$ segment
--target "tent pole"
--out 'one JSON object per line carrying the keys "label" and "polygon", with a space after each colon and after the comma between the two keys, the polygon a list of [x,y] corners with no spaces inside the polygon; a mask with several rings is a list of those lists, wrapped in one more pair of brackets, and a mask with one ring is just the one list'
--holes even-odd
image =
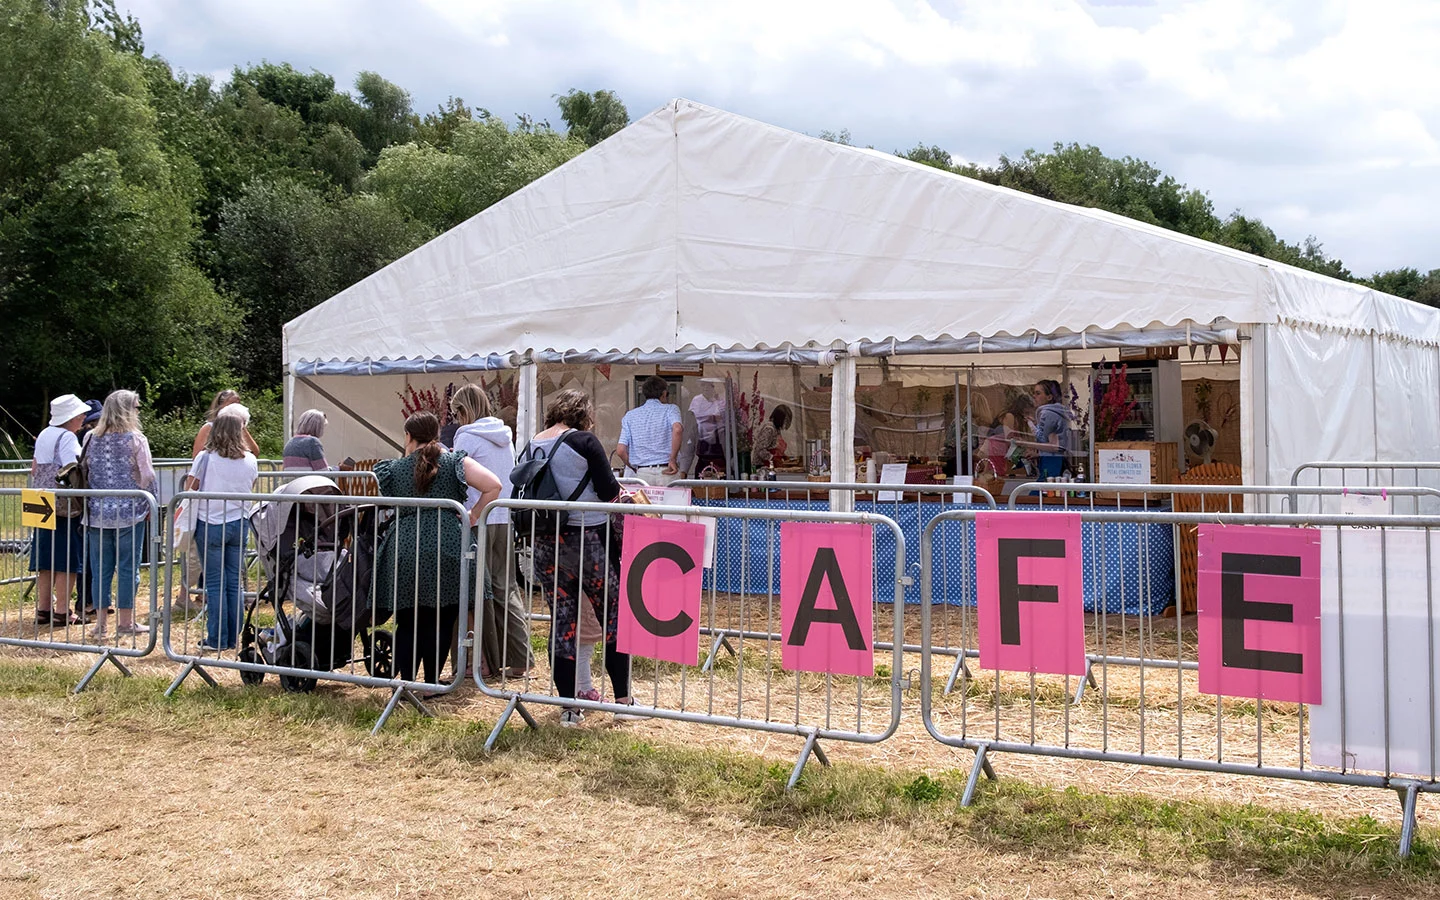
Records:
{"label": "tent pole", "polygon": [[[852,484],[855,480],[854,449],[855,419],[855,388],[857,369],[856,357],[847,353],[837,354],[833,371],[831,405],[831,481]],[[847,491],[831,491],[830,507],[833,512],[853,512],[854,494]]]}
{"label": "tent pole", "polygon": [[288,364],[284,367],[283,390],[283,439],[288,440],[293,435],[294,413],[295,377],[292,369]]}
{"label": "tent pole", "polygon": [[532,437],[538,432],[537,423],[538,379],[537,365],[530,359],[526,359],[519,367],[519,382],[517,394],[516,429],[517,446],[522,440],[526,446]]}

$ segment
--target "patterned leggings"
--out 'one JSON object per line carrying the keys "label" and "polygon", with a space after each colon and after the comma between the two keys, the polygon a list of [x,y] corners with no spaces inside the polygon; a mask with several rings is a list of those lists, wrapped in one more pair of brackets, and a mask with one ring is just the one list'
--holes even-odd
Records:
{"label": "patterned leggings", "polygon": [[[596,528],[561,528],[556,536],[537,536],[534,547],[535,573],[552,613],[550,654],[555,661],[558,688],[563,696],[574,696],[574,662],[576,654],[577,622],[581,590],[592,605],[598,620],[604,625],[606,667],[612,679],[617,697],[628,696],[629,655],[614,650],[620,596],[618,568],[608,559],[606,543],[607,528]],[[561,680],[562,668],[568,671],[570,677]],[[616,677],[618,672],[626,673],[623,680]]]}

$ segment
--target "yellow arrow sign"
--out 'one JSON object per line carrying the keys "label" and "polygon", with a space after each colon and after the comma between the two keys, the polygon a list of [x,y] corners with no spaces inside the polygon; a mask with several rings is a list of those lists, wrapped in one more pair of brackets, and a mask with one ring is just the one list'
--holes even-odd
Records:
{"label": "yellow arrow sign", "polygon": [[50,491],[23,489],[22,494],[22,525],[25,527],[55,530],[55,494]]}

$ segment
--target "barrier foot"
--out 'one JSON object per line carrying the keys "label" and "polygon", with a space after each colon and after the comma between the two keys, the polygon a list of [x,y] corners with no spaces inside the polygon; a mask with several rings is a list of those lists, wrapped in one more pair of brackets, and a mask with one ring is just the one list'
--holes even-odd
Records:
{"label": "barrier foot", "polygon": [[164,698],[170,698],[192,672],[198,675],[211,687],[218,687],[218,684],[211,675],[193,659],[184,666],[163,694]]}
{"label": "barrier foot", "polygon": [[100,656],[84,675],[73,689],[72,693],[78,694],[86,688],[90,682],[98,673],[107,661],[114,665],[125,677],[132,677],[133,673],[108,649],[102,652]]}
{"label": "barrier foot", "polygon": [[793,789],[797,783],[809,758],[812,754],[824,765],[828,767],[830,764],[826,755],[818,743],[818,735],[812,731],[808,736],[795,765],[786,787],[787,791]]}
{"label": "barrier foot", "polygon": [[1396,788],[1403,808],[1402,827],[1399,848],[1399,858],[1404,859],[1410,855],[1416,824],[1416,809],[1419,786],[1416,782],[1409,782],[1402,788]]}
{"label": "barrier foot", "polygon": [[956,662],[947,680],[943,693],[947,695],[953,691],[957,680],[963,677],[967,684],[971,680],[972,676],[968,669],[963,651],[957,657]]}
{"label": "barrier foot", "polygon": [[1093,661],[1087,659],[1084,677],[1081,680],[1072,699],[1072,705],[1078,705],[1080,704],[1087,686],[1098,690],[1098,684],[1093,673]]}
{"label": "barrier foot", "polygon": [[539,725],[526,708],[521,704],[518,696],[512,696],[484,744],[483,749],[487,752],[491,751],[512,714],[518,712],[529,727],[538,731]]}
{"label": "barrier foot", "polygon": [[705,660],[701,667],[701,673],[707,673],[711,670],[716,655],[721,648],[729,652],[732,657],[736,656],[733,646],[730,644],[726,635],[722,633],[716,635]]}
{"label": "barrier foot", "polygon": [[988,750],[988,745],[982,744],[976,748],[976,754],[961,801],[961,807],[967,807],[971,805],[980,774],[982,770],[989,780],[996,781],[997,777],[987,758]]}
{"label": "barrier foot", "polygon": [[428,717],[432,715],[431,711],[427,708],[416,694],[407,687],[402,686],[396,688],[382,713],[372,729],[371,734],[373,736],[379,733],[402,700],[408,703],[422,715]]}

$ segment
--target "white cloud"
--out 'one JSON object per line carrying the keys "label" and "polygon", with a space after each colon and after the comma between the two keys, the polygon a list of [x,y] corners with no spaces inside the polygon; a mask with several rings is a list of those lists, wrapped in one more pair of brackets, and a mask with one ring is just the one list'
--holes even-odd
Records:
{"label": "white cloud", "polygon": [[152,49],[191,71],[208,72],[268,59],[326,71],[343,87],[362,69],[374,69],[412,92],[421,111],[455,95],[499,113],[558,118],[550,96],[573,87],[615,89],[638,116],[673,96],[686,96],[800,131],[849,128],[856,142],[889,150],[936,143],[962,158],[991,159],[1059,141],[1094,143],[1110,154],[1139,156],[1211,195],[1220,212],[1243,207],[1293,242],[1313,233],[1358,272],[1408,265],[1440,267],[1440,223],[1435,220],[1440,142],[1440,4],[1431,0],[1152,0],[1008,0],[1004,3],[957,0],[737,0],[722,4],[607,0],[313,0],[307,1],[131,0]]}

